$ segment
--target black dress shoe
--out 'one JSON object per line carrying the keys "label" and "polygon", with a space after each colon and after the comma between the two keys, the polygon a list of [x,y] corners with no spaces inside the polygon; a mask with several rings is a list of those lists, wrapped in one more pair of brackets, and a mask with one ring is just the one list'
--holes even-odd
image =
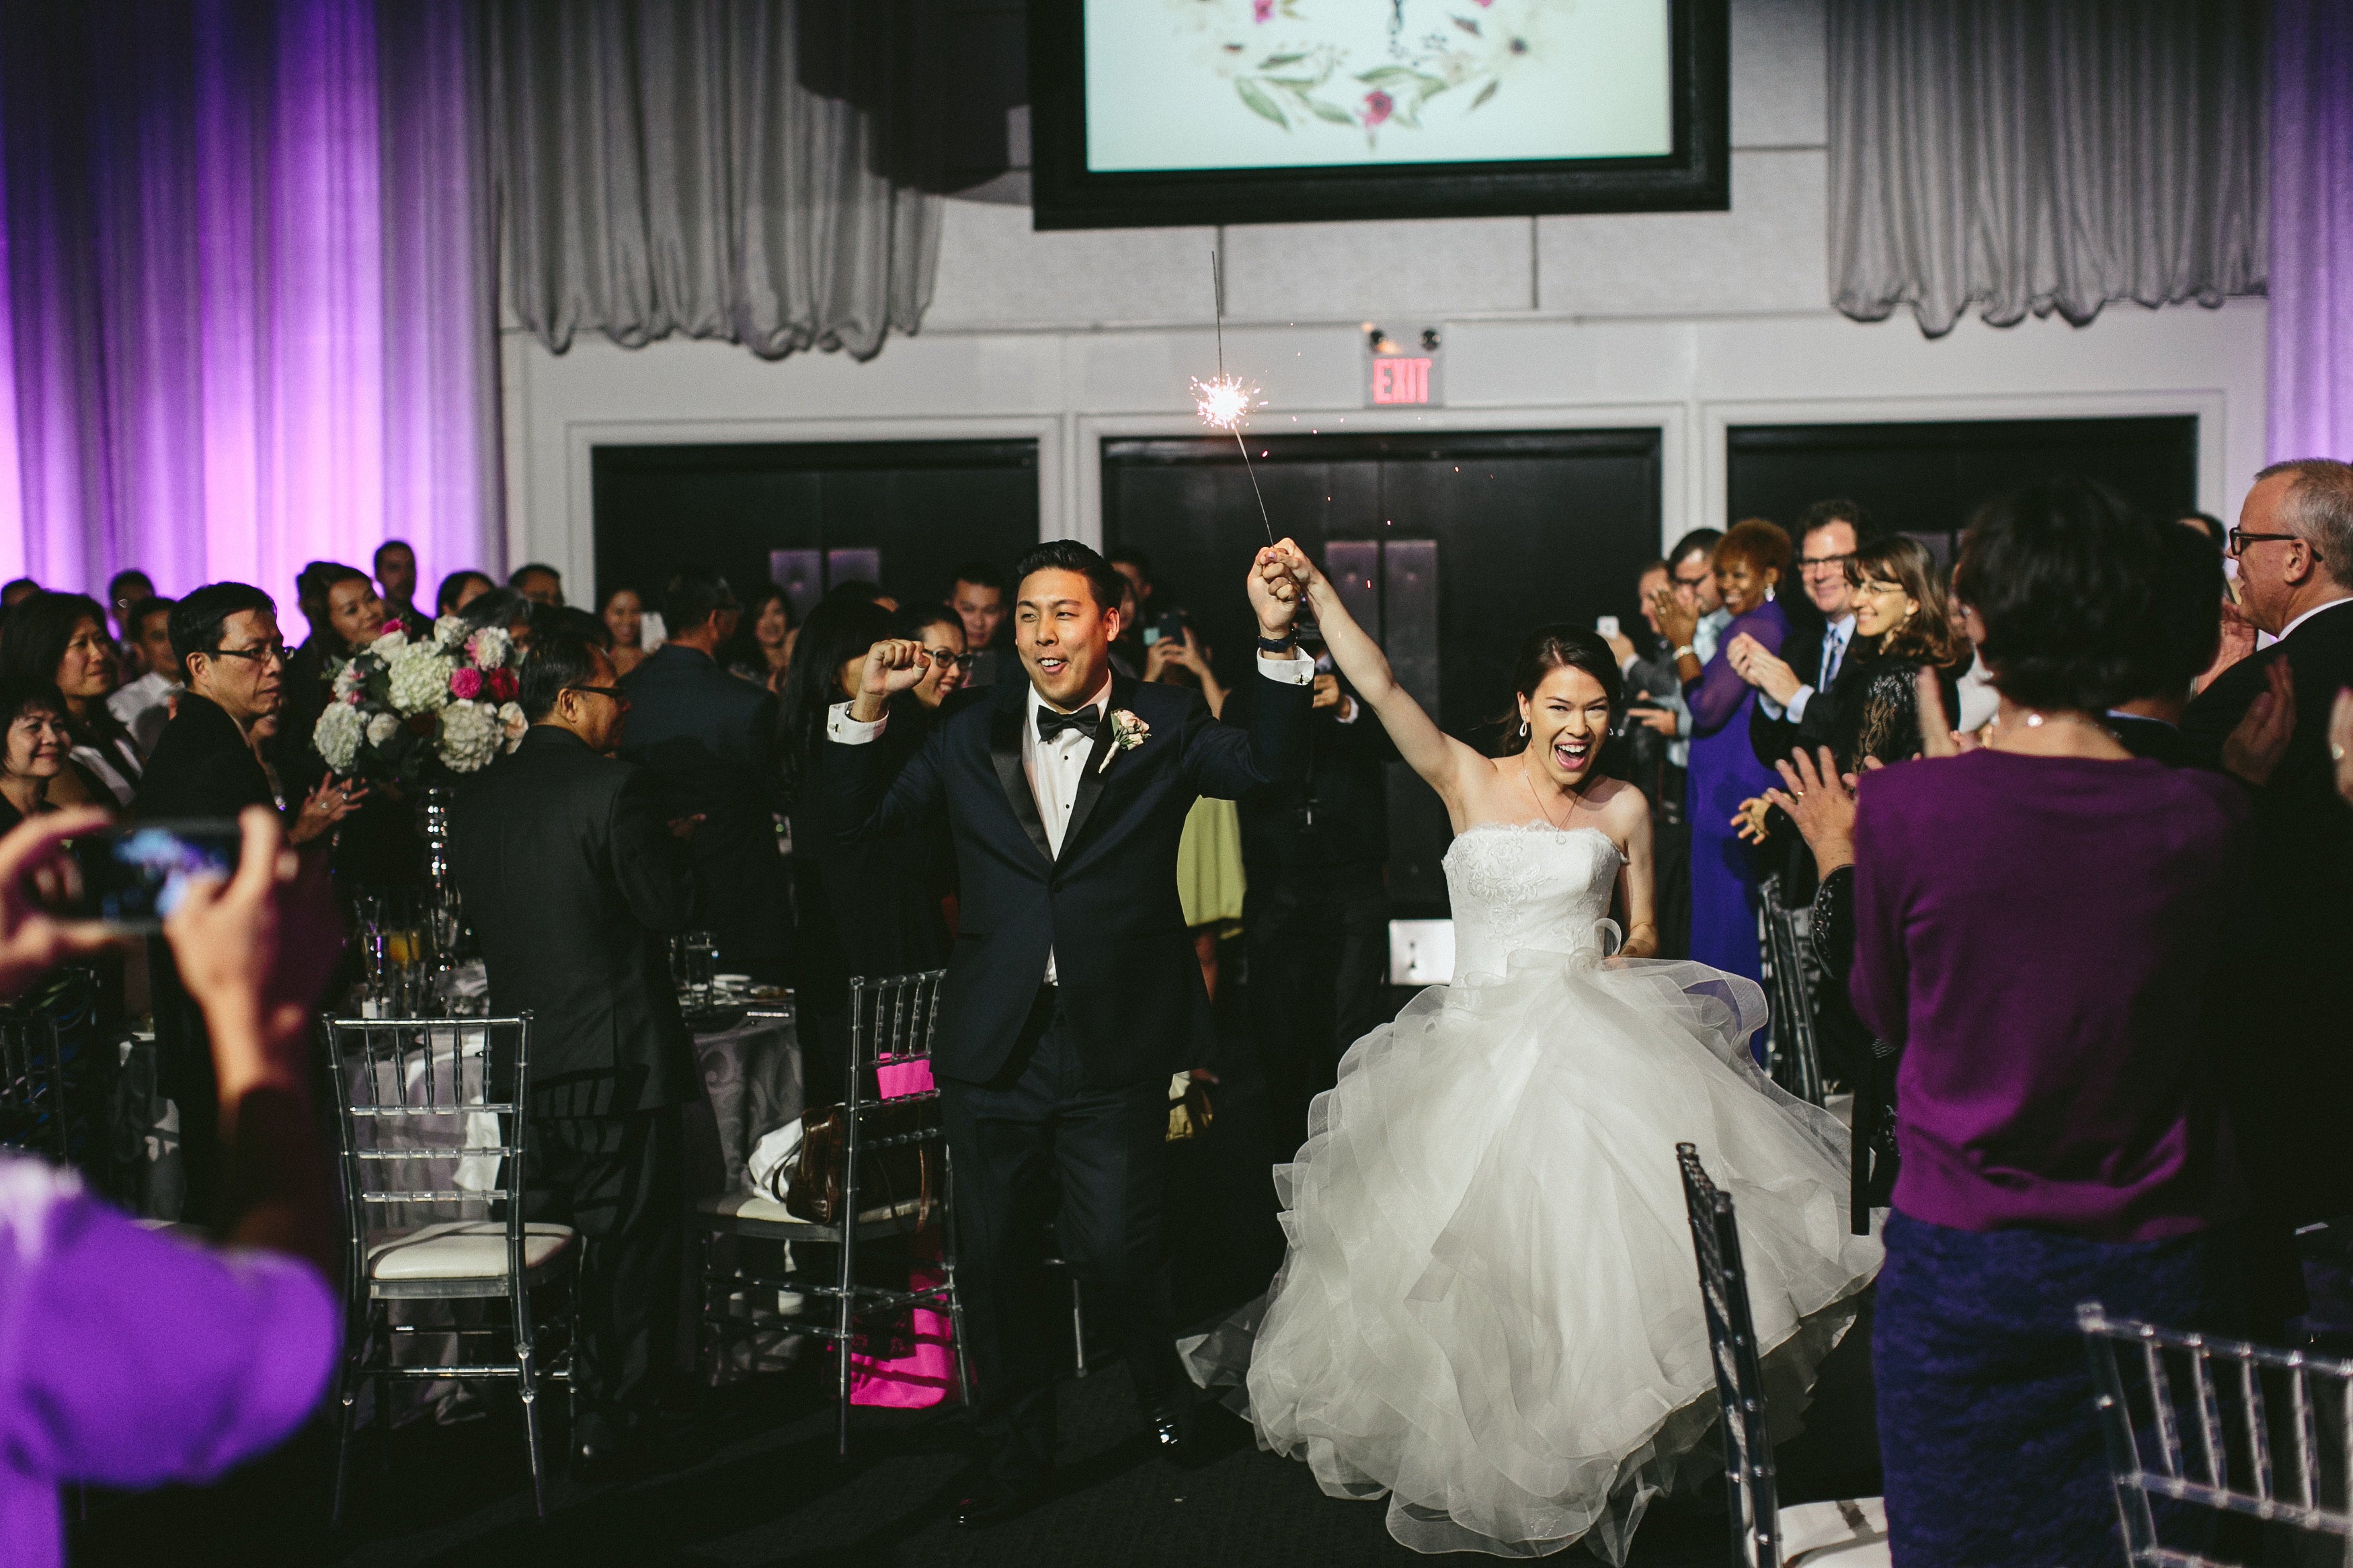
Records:
{"label": "black dress shoe", "polygon": [[1049,1497],[1053,1489],[1053,1474],[1048,1472],[1025,1482],[1008,1482],[991,1477],[981,1478],[954,1505],[954,1522],[961,1528],[982,1529],[1003,1523],[1029,1511]]}

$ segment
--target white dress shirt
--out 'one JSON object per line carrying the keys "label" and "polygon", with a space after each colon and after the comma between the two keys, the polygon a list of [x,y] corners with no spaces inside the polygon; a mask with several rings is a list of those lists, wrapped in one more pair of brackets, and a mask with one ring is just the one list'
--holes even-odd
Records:
{"label": "white dress shirt", "polygon": [[2295,631],[2301,625],[2320,614],[2353,601],[2353,595],[2348,595],[2315,606],[2296,616],[2284,626],[2275,640],[2283,641]]}
{"label": "white dress shirt", "polygon": [[[1825,690],[1833,683],[1852,635],[1855,624],[1855,616],[1851,612],[1827,627],[1824,634],[1822,657],[1820,665],[1819,687]],[[1817,689],[1816,685],[1799,685],[1786,706],[1788,722],[1801,722],[1807,708]],[[1760,690],[1758,694],[1759,705],[1769,718],[1778,721],[1784,717],[1783,706],[1776,703]]]}
{"label": "white dress shirt", "polygon": [[[1026,700],[1021,739],[1021,764],[1053,855],[1059,857],[1094,739],[1075,727],[1061,728],[1050,742],[1039,734],[1039,711],[1045,700],[1033,689]],[[849,701],[829,708],[826,731],[829,739],[842,744],[868,744],[887,729],[888,714],[870,723],[850,718]],[[1268,679],[1293,685],[1313,685],[1315,661],[1295,651],[1293,658],[1279,660],[1261,654],[1257,661],[1261,673]],[[1107,671],[1094,695],[1069,712],[1096,709],[1099,725],[1108,722],[1113,678]],[[1059,983],[1055,957],[1050,946],[1043,980],[1048,985]]]}
{"label": "white dress shirt", "polygon": [[163,673],[152,671],[115,691],[106,701],[111,715],[129,731],[142,757],[152,752],[169,719],[169,700],[182,689],[180,685]]}

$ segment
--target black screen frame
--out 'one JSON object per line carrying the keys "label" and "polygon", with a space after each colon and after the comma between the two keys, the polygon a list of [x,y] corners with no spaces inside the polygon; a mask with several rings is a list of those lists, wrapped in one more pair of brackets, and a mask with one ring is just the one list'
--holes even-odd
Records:
{"label": "black screen frame", "polygon": [[1099,173],[1087,169],[1083,10],[1087,0],[1029,0],[1032,226],[1042,230],[1395,218],[1729,209],[1729,0],[1671,0],[1674,150],[1663,157],[1401,164],[1381,169],[1319,167]]}

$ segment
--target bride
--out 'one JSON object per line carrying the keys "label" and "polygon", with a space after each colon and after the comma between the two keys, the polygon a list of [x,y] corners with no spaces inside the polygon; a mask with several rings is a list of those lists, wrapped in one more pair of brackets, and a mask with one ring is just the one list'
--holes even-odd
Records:
{"label": "bride", "polygon": [[[1641,792],[1593,771],[1622,696],[1617,662],[1599,637],[1569,626],[1538,630],[1517,658],[1517,751],[1493,759],[1444,734],[1405,691],[1321,573],[1300,558],[1293,563],[1335,661],[1415,770],[1445,801],[1457,836],[1444,858],[1457,934],[1455,983],[1429,989],[1346,1052],[1335,1088],[1314,1102],[1308,1141],[1275,1175],[1290,1250],[1265,1299],[1187,1351],[1204,1382],[1227,1382],[1246,1363],[1248,1413],[1266,1447],[1306,1460],[1327,1495],[1388,1501],[1389,1531],[1409,1548],[1535,1557],[1580,1542],[1620,1564],[1645,1505],[1677,1477],[1721,1474],[1712,1433],[1716,1398],[1674,1144],[1690,1141],[1736,1201],[1757,1329],[1775,1383],[1799,1394],[1850,1322],[1880,1248],[1846,1227],[1847,1135],[1832,1118],[1773,1087],[1747,1053],[1767,1008],[1757,984],[1692,963],[1649,961],[1655,949],[1651,824]],[[1627,920],[1625,942],[1605,957],[1613,893]]]}

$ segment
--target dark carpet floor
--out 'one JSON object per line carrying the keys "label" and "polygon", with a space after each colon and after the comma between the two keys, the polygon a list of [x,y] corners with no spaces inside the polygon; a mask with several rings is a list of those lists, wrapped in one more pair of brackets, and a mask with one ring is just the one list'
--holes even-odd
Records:
{"label": "dark carpet floor", "polygon": [[[947,1517],[969,1451],[956,1412],[857,1411],[849,1463],[835,1460],[829,1378],[815,1355],[793,1371],[681,1395],[655,1471],[628,1484],[596,1488],[558,1479],[544,1522],[533,1518],[521,1420],[512,1394],[491,1394],[484,1418],[450,1427],[414,1422],[385,1441],[364,1433],[353,1455],[354,1508],[339,1531],[326,1523],[334,1462],[332,1434],[318,1427],[213,1488],[92,1500],[89,1520],[74,1526],[73,1560],[83,1567],[188,1563],[381,1568],[430,1564],[685,1565],[1031,1568],[1102,1564],[1291,1568],[1428,1562],[1389,1541],[1379,1505],[1325,1499],[1303,1465],[1259,1451],[1242,1424],[1213,1413],[1214,1459],[1188,1471],[1158,1458],[1141,1434],[1124,1368],[1110,1364],[1062,1389],[1060,1489],[1037,1511],[986,1532],[959,1531]],[[1207,1139],[1171,1148],[1170,1234],[1178,1319],[1202,1327],[1261,1289],[1281,1257],[1270,1179],[1271,1148],[1249,1060],[1229,1038],[1216,1122]],[[1828,1363],[1803,1434],[1779,1451],[1784,1501],[1878,1492],[1865,1318]],[[1729,1560],[1721,1498],[1697,1495],[1655,1505],[1636,1535],[1634,1568],[1679,1568]],[[1579,1550],[1557,1559],[1570,1564],[1598,1561]]]}

